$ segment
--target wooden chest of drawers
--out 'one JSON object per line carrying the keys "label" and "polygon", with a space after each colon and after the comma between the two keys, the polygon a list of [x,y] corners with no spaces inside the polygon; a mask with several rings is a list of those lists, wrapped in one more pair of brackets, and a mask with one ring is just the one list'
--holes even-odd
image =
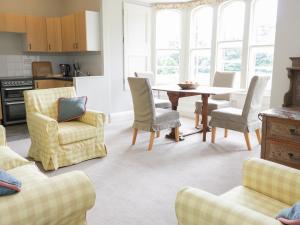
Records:
{"label": "wooden chest of drawers", "polygon": [[295,168],[300,169],[300,107],[295,107],[293,108],[284,108],[272,109],[261,113],[260,115],[263,121],[262,136],[262,145],[261,158],[283,164]]}

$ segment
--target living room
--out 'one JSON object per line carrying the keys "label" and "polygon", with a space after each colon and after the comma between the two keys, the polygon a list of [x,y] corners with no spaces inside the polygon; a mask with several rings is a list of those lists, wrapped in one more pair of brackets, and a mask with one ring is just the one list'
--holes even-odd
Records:
{"label": "living room", "polygon": [[300,224],[300,193],[297,188],[300,181],[300,87],[300,32],[296,29],[299,22],[300,1],[295,0],[69,0],[0,0],[0,65],[1,111],[0,142],[0,225],[74,225],[154,225],[208,225]]}

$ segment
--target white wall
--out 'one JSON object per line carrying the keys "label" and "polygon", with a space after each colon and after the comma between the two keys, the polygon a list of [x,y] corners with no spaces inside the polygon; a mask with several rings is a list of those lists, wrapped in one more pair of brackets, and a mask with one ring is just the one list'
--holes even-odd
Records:
{"label": "white wall", "polygon": [[102,3],[103,37],[103,53],[104,75],[110,77],[109,81],[109,85],[111,94],[110,112],[112,113],[130,110],[132,109],[132,105],[131,96],[129,91],[124,91],[123,86],[123,27],[122,0],[103,0]]}
{"label": "white wall", "polygon": [[288,57],[296,56],[300,57],[300,15],[299,17],[300,9],[300,0],[279,0],[277,22],[276,40],[275,44],[274,63],[274,67],[272,87],[271,100],[271,107],[280,107],[283,103],[284,94],[288,91],[289,84],[289,80],[287,76],[287,72],[286,67],[291,66],[291,61]]}

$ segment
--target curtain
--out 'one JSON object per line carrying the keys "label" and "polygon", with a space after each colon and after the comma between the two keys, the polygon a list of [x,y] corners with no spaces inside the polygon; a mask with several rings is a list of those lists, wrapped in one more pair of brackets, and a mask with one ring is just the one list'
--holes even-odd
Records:
{"label": "curtain", "polygon": [[172,3],[158,3],[154,4],[154,7],[157,9],[179,9],[188,8],[192,8],[196,7],[200,5],[211,4],[216,4],[224,2],[229,0],[193,0],[188,2]]}

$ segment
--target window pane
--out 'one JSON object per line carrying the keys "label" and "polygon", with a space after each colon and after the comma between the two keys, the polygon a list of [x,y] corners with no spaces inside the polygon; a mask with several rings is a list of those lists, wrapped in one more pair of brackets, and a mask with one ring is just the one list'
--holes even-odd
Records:
{"label": "window pane", "polygon": [[227,41],[242,40],[243,38],[244,22],[245,6],[244,2],[240,1],[233,1],[224,5],[221,9],[219,23],[220,29],[220,33],[219,40],[222,41]]}
{"label": "window pane", "polygon": [[277,0],[256,0],[254,4],[253,24],[252,31],[252,40],[253,44],[269,44],[273,45],[275,41],[276,20],[277,14]]}
{"label": "window pane", "polygon": [[162,10],[157,13],[156,24],[156,44],[158,49],[179,49],[181,44],[180,45],[181,39],[180,41],[181,29],[181,13],[175,10]]}
{"label": "window pane", "polygon": [[213,9],[210,7],[202,7],[200,8],[195,10],[192,15],[191,30],[191,48],[199,48],[203,47],[210,48],[211,44],[212,36],[213,16]]}
{"label": "window pane", "polygon": [[[259,47],[255,48],[252,48],[250,54],[250,63],[249,72],[248,85],[250,82],[251,78],[255,75],[267,75],[272,76],[273,68],[273,61],[274,47]],[[271,81],[270,81],[267,86],[267,90],[271,90]]]}
{"label": "window pane", "polygon": [[218,54],[218,70],[223,71],[228,71],[239,72],[241,69],[241,62],[242,50],[241,43],[234,43],[232,44],[220,44]]}
{"label": "window pane", "polygon": [[210,82],[210,65],[211,53],[211,49],[206,49],[208,50],[193,50],[191,53],[190,64],[191,62],[191,73],[194,81],[196,81],[201,85],[209,86]]}
{"label": "window pane", "polygon": [[179,73],[180,55],[180,51],[176,50],[158,50],[157,53],[157,68],[156,75],[157,75],[156,79],[157,83],[161,84],[176,83],[178,82],[179,78]]}

